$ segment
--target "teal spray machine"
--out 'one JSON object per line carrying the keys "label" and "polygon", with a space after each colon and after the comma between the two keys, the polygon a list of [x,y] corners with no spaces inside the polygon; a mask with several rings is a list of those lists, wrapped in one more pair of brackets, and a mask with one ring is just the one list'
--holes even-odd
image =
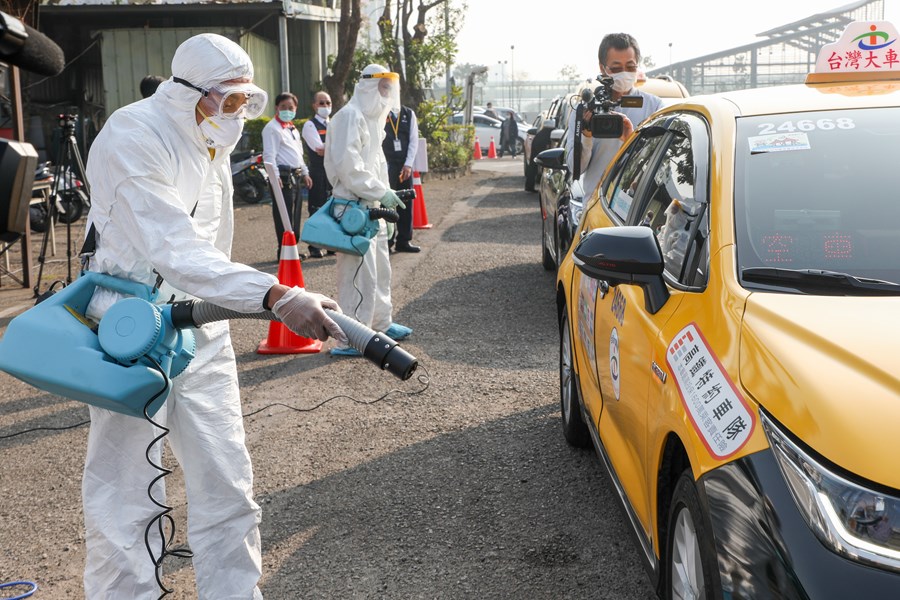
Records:
{"label": "teal spray machine", "polygon": [[[199,300],[192,300],[161,305],[153,304],[158,292],[149,286],[99,273],[86,272],[79,279],[12,320],[0,342],[0,369],[41,390],[125,414],[142,417],[149,398],[157,396],[147,407],[147,414],[152,417],[164,403],[167,395],[160,392],[187,367],[195,353],[193,329],[215,321],[237,318],[278,320],[270,311],[250,314],[236,312]],[[342,313],[325,309],[343,331],[352,345],[371,361],[403,380],[410,379],[419,362],[384,333],[376,332]],[[97,286],[129,296],[114,304],[96,325],[84,315]]]}

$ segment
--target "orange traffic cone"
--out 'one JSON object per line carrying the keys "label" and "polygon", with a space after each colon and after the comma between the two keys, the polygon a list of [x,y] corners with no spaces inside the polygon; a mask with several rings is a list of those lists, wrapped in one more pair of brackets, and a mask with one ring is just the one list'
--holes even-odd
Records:
{"label": "orange traffic cone", "polygon": [[413,225],[414,229],[427,229],[432,228],[432,224],[428,222],[428,218],[420,175],[419,171],[413,171],[413,185],[416,195],[413,208]]}
{"label": "orange traffic cone", "polygon": [[[302,337],[292,332],[280,322],[272,321],[269,327],[268,337],[260,343],[257,352],[261,354],[278,354],[319,353],[322,347],[322,342],[318,340]],[[294,233],[289,230],[284,232],[282,240],[282,246],[278,272],[278,280],[281,284],[291,287],[295,286],[304,287],[302,271],[296,239]]]}
{"label": "orange traffic cone", "polygon": [[474,146],[473,159],[477,160],[481,160],[482,158],[482,153],[479,141],[476,136]]}
{"label": "orange traffic cone", "polygon": [[488,153],[488,155],[487,155],[489,159],[493,159],[497,158],[497,156],[495,144],[493,136],[491,136],[490,139],[490,143]]}

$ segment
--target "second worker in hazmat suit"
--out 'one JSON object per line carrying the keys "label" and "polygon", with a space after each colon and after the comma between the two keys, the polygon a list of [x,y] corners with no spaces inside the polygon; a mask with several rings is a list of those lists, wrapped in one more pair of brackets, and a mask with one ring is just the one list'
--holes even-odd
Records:
{"label": "second worker in hazmat suit", "polygon": [[[332,117],[325,143],[324,165],[335,198],[358,201],[366,207],[382,207],[392,209],[405,206],[390,188],[387,165],[382,147],[386,117],[392,109],[400,113],[399,75],[373,63],[364,68],[350,101]],[[391,277],[387,224],[381,219],[380,230],[370,243],[368,250],[362,257],[338,252],[337,261],[337,300],[344,312],[376,331],[382,331],[395,340],[405,339],[413,331],[408,327],[392,322]],[[332,355],[362,356],[356,349],[343,344],[332,349]]]}
{"label": "second worker in hazmat suit", "polygon": [[[150,285],[161,284],[160,302],[193,296],[236,311],[254,313],[270,307],[290,329],[305,337],[346,339],[322,308],[338,308],[327,297],[278,284],[276,277],[230,260],[233,214],[229,154],[241,136],[244,120],[263,113],[267,94],[252,84],[253,66],[248,55],[235,43],[219,35],[203,34],[188,39],[177,48],[170,68],[174,76],[161,84],[153,96],[113,112],[93,144],[86,169],[92,188],[89,237],[97,247],[86,268]],[[261,599],[257,583],[261,575],[260,509],[253,499],[251,462],[245,444],[236,365],[227,321],[196,329],[196,358],[173,382],[167,401],[153,419],[170,429],[166,438],[183,471],[187,498],[188,537],[200,599]],[[162,443],[153,440],[162,432],[146,420],[90,406],[91,421],[82,487],[86,533],[85,597],[95,600],[158,598],[161,581],[145,542],[160,557],[160,529],[146,527],[161,510],[148,496],[148,484],[161,473],[148,460],[161,464]],[[119,298],[113,291],[97,288],[87,312],[96,320]],[[154,499],[166,501],[162,480],[152,485]]]}

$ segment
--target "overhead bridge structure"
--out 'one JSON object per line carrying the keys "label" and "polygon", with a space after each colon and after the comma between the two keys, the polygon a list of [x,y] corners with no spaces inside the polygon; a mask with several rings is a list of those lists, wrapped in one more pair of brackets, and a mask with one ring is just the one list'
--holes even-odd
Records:
{"label": "overhead bridge structure", "polygon": [[685,85],[692,95],[714,93],[740,89],[802,83],[809,72],[813,71],[818,51],[823,45],[836,41],[848,23],[859,20],[883,20],[885,0],[859,0],[852,3],[827,11],[757,34],[760,40],[749,44],[675,63],[648,71],[649,76],[670,75]]}

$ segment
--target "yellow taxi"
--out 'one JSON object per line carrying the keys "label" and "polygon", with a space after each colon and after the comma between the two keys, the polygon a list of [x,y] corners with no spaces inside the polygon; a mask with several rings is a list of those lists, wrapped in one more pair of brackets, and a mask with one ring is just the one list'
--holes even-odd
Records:
{"label": "yellow taxi", "polygon": [[626,511],[654,585],[663,598],[900,598],[900,45],[894,25],[878,21],[850,23],[839,41],[824,47],[806,84],[694,97],[656,112],[622,147],[587,205],[572,244],[558,271],[557,296],[560,330],[560,390],[563,433],[572,446],[594,445]]}

